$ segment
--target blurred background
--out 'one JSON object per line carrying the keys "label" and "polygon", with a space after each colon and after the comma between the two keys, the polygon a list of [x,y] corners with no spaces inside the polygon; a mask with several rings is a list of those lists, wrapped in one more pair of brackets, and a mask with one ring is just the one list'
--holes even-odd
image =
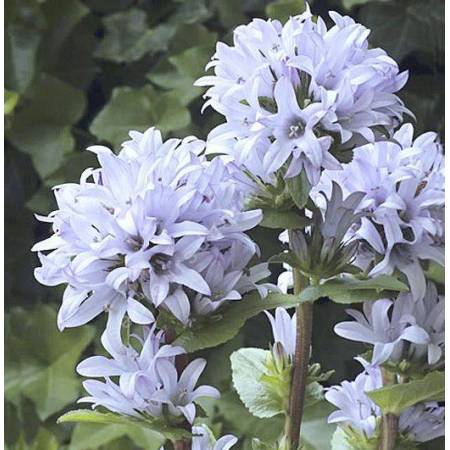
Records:
{"label": "blurred background", "polygon": [[[153,125],[161,129],[165,137],[194,134],[204,139],[209,130],[223,119],[210,109],[200,115],[202,89],[191,86],[213,54],[216,40],[231,42],[233,27],[250,22],[253,17],[285,19],[304,10],[303,0],[158,0],[5,0],[5,133],[5,207],[6,219],[5,260],[6,356],[5,379],[6,444],[9,450],[110,450],[159,449],[160,438],[151,431],[114,425],[56,425],[56,418],[74,405],[81,392],[81,379],[73,372],[77,362],[98,345],[99,323],[58,333],[55,318],[63,289],[42,287],[32,278],[37,259],[30,252],[32,243],[49,235],[48,227],[34,219],[33,213],[46,214],[55,207],[51,187],[62,182],[76,182],[82,170],[96,164],[92,155],[83,149],[94,143],[108,144],[117,151],[130,129],[143,130]],[[336,10],[352,17],[372,29],[370,40],[373,46],[380,46],[399,62],[401,69],[410,71],[410,79],[401,96],[417,118],[417,132],[436,130],[443,136],[444,116],[444,0],[314,0],[309,3],[314,13],[325,17],[328,10]],[[279,426],[278,421],[257,419],[249,415],[232,390],[228,357],[231,351],[241,346],[267,347],[271,338],[265,316],[250,320],[236,338],[219,348],[203,353],[209,361],[205,380],[222,390],[222,401],[202,405],[212,416],[211,427],[222,432],[233,432],[243,438],[241,448],[249,448],[250,437],[273,438]],[[343,308],[324,299],[316,307],[313,359],[321,363],[324,370],[335,369],[331,384],[353,376],[359,368],[351,358],[364,349],[332,334],[333,325],[345,317]],[[310,449],[328,450],[331,428],[324,423],[330,407],[319,405],[310,409],[304,429]],[[267,256],[274,254],[276,234],[267,229],[258,229],[253,234]],[[437,441],[421,448],[441,450],[444,442]]]}

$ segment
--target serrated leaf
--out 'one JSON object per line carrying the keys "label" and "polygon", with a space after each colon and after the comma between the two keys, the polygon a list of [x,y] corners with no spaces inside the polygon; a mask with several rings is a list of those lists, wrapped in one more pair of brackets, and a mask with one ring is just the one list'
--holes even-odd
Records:
{"label": "serrated leaf", "polygon": [[329,280],[318,286],[310,286],[304,289],[300,295],[300,299],[305,302],[311,302],[323,297],[327,297],[337,303],[341,303],[345,304],[362,302],[366,300],[374,300],[385,297],[391,292],[401,292],[408,291],[408,287],[403,283],[394,277],[382,275],[381,276],[369,279],[362,280],[357,278],[335,279]]}
{"label": "serrated leaf", "polygon": [[308,200],[311,186],[307,178],[305,170],[301,170],[303,171],[297,176],[286,180],[286,185],[291,196],[296,206],[300,209],[304,208]]}
{"label": "serrated leaf", "polygon": [[113,413],[104,413],[94,410],[88,410],[83,409],[70,411],[60,417],[57,422],[60,423],[72,422],[77,423],[104,424],[110,424],[126,426],[131,428],[135,427],[149,429],[160,434],[171,441],[174,441],[191,436],[189,432],[180,427],[176,427],[167,423],[162,418],[147,418],[139,419],[125,416]]}
{"label": "serrated leaf", "polygon": [[295,16],[305,11],[305,4],[304,0],[277,0],[267,5],[265,11],[267,17],[273,19],[277,19],[284,23],[288,20],[290,16]]}
{"label": "serrated leaf", "polygon": [[263,219],[259,226],[270,228],[281,229],[300,229],[305,227],[309,223],[308,219],[299,215],[294,211],[281,211],[274,209],[267,208],[263,208]]}
{"label": "serrated leaf", "polygon": [[298,298],[294,295],[271,293],[264,299],[260,297],[258,293],[253,293],[245,296],[240,300],[227,305],[218,315],[210,317],[196,323],[190,328],[185,329],[177,338],[174,342],[174,345],[179,345],[186,349],[187,352],[193,352],[202,349],[216,346],[225,342],[233,338],[248,319],[267,309],[272,309],[280,306],[288,308],[296,306],[299,302]]}
{"label": "serrated leaf", "polygon": [[235,352],[230,356],[232,371],[232,377],[234,386],[244,404],[253,415],[260,418],[269,418],[284,413],[283,405],[274,397],[267,384],[262,382],[263,376],[267,373],[266,362],[269,359],[270,351],[256,348],[242,348]]}
{"label": "serrated leaf", "polygon": [[177,98],[170,93],[157,93],[149,84],[141,88],[136,89],[128,87],[121,87],[114,89],[111,99],[95,118],[90,128],[91,132],[99,138],[118,146],[126,139],[130,130],[144,131],[151,126],[157,126],[163,133],[183,128],[189,124],[190,120],[189,111],[179,103]]}
{"label": "serrated leaf", "polygon": [[390,413],[398,415],[406,409],[418,403],[426,401],[443,401],[445,392],[445,376],[444,372],[439,371],[435,371],[428,374],[423,379],[418,379],[402,384],[389,385],[373,391],[367,392],[367,395],[381,408],[384,413]]}

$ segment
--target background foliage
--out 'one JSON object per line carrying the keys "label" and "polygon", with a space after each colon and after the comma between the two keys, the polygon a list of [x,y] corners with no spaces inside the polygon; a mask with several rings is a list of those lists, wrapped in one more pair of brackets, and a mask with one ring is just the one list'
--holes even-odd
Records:
{"label": "background foliage", "polygon": [[[55,425],[56,418],[72,406],[81,393],[81,381],[73,370],[82,353],[90,353],[98,341],[99,324],[58,333],[55,318],[61,290],[41,287],[32,277],[36,259],[29,251],[32,243],[48,234],[47,227],[33,218],[33,213],[47,213],[55,207],[50,188],[58,183],[76,181],[82,169],[95,164],[94,157],[83,149],[94,142],[112,145],[117,150],[130,129],[142,130],[153,124],[159,127],[166,137],[194,134],[202,138],[222,119],[209,109],[200,115],[202,90],[191,85],[201,75],[218,39],[230,42],[232,28],[255,17],[278,17],[282,19],[303,9],[302,0],[109,0],[6,0],[5,52],[6,82],[5,102],[6,144],[5,149],[6,261],[6,439],[9,450],[30,450],[159,449],[160,441],[156,433],[125,425]],[[444,25],[443,0],[382,0],[313,0],[311,4],[313,12],[324,16],[329,8],[348,14],[372,29],[371,42],[384,48],[411,74],[402,96],[417,117],[419,132],[435,129],[442,134],[444,122],[443,69],[444,58],[443,29]],[[242,448],[248,448],[252,437],[273,438],[279,426],[276,419],[257,419],[248,413],[231,386],[229,354],[243,345],[265,348],[271,339],[265,317],[260,316],[249,321],[233,340],[207,353],[209,361],[205,380],[221,389],[223,396],[220,402],[204,402],[203,407],[211,416],[211,428],[225,432],[232,430],[242,438]],[[313,341],[315,361],[320,362],[324,370],[336,369],[330,383],[353,376],[358,367],[351,359],[362,348],[331,333],[333,325],[344,317],[343,307],[324,299],[317,303]],[[320,403],[308,408],[304,432],[311,449],[327,450],[333,429],[323,420],[332,408]],[[253,235],[263,248],[263,257],[277,253],[274,230],[258,229]],[[443,443],[436,442],[424,448],[442,449]]]}

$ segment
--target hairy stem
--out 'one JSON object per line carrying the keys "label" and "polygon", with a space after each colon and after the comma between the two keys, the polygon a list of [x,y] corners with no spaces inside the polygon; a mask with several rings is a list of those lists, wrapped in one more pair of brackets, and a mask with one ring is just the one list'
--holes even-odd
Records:
{"label": "hairy stem", "polygon": [[[175,365],[179,376],[180,375],[189,362],[187,354],[183,354],[175,356]],[[181,439],[173,443],[174,450],[191,450],[191,441],[186,439]],[[171,327],[167,327],[165,330],[165,339],[167,344],[172,343],[176,339],[176,335],[175,330]],[[186,420],[183,427],[190,432],[190,425]]]}
{"label": "hairy stem", "polygon": [[392,414],[383,414],[382,419],[380,445],[379,450],[395,450],[398,431],[398,422],[399,420],[397,416]]}
{"label": "hairy stem", "polygon": [[[312,334],[313,303],[305,303],[297,306],[296,311],[297,318],[296,335],[296,346],[294,358],[294,363],[289,402],[289,410],[285,425],[285,430],[290,450],[297,450],[299,442],[303,411],[305,402],[307,378]],[[293,268],[294,288],[294,294],[297,295],[306,287],[307,279],[301,275],[299,271]]]}
{"label": "hairy stem", "polygon": [[[379,450],[395,450],[398,432],[398,428],[399,420],[397,416],[393,414],[388,413],[382,415],[381,430],[381,434],[380,441]],[[396,379],[395,375],[383,369],[382,372],[383,385],[395,384],[397,380]]]}

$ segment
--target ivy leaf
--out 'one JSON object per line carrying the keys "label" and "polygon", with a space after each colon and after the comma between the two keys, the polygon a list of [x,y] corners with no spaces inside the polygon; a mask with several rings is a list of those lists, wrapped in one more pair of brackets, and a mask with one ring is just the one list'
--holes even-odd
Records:
{"label": "ivy leaf", "polygon": [[241,348],[230,356],[232,371],[232,377],[234,386],[244,404],[253,415],[260,418],[269,418],[283,413],[284,409],[283,406],[273,394],[266,383],[261,382],[263,377],[267,372],[266,363],[271,353],[267,350],[252,348]]}
{"label": "ivy leaf", "polygon": [[125,416],[113,413],[103,413],[98,411],[81,409],[70,411],[60,417],[57,422],[60,423],[72,422],[79,423],[102,424],[110,424],[129,427],[131,429],[149,429],[163,436],[167,439],[173,442],[183,438],[190,437],[190,433],[182,428],[168,423],[164,419],[158,418],[147,418],[139,419]]}
{"label": "ivy leaf", "polygon": [[56,327],[56,312],[50,306],[40,305],[33,310],[27,311],[20,309],[15,309],[6,316],[6,347],[7,345],[5,380],[5,397],[9,401],[19,406],[22,395],[31,400],[35,405],[38,416],[44,420],[76,399],[80,390],[80,382],[75,372],[75,367],[82,352],[94,337],[94,329],[90,326],[68,330],[63,333],[59,332]]}
{"label": "ivy leaf", "polygon": [[267,228],[286,229],[299,229],[303,228],[307,225],[309,221],[307,218],[300,216],[297,212],[293,211],[280,211],[275,209],[267,208],[263,208],[263,219],[260,225]]}
{"label": "ivy leaf", "polygon": [[143,10],[132,8],[123,12],[119,12],[105,17],[103,21],[106,31],[106,35],[102,40],[95,52],[96,57],[118,63],[128,63],[140,60],[147,53],[154,53],[167,50],[170,40],[174,34],[176,29],[174,25],[166,24],[162,24],[154,28],[149,28],[147,21],[147,15]]}
{"label": "ivy leaf", "polygon": [[408,291],[408,287],[396,278],[388,275],[381,275],[374,278],[361,280],[356,278],[334,279],[328,281],[318,286],[310,286],[301,291],[300,298],[302,302],[312,302],[322,297],[327,297],[334,302],[343,304],[358,303],[368,300],[374,300],[388,296],[392,292],[401,292]]}
{"label": "ivy leaf", "polygon": [[305,11],[305,4],[304,0],[277,0],[267,5],[265,11],[268,18],[280,20],[283,23],[287,21],[290,16],[294,16],[300,14]]}
{"label": "ivy leaf", "polygon": [[177,98],[170,93],[157,93],[149,84],[141,88],[119,87],[114,89],[110,100],[95,118],[89,130],[100,139],[104,139],[117,147],[127,138],[129,130],[143,131],[152,125],[158,127],[163,133],[184,128],[190,123],[190,115],[188,110],[178,102]]}
{"label": "ivy leaf", "polygon": [[308,200],[311,187],[306,175],[306,173],[303,169],[302,172],[298,176],[286,179],[286,185],[291,196],[296,206],[300,209],[304,208]]}
{"label": "ivy leaf", "polygon": [[10,130],[8,130],[7,137],[19,150],[30,155],[39,174],[43,178],[58,169],[62,164],[67,154],[73,150],[74,144],[74,139],[71,132],[71,127],[81,116],[86,105],[83,93],[69,85],[49,75],[42,75],[35,85],[30,88],[28,103],[16,113]]}
{"label": "ivy leaf", "polygon": [[5,90],[4,93],[4,114],[7,115],[12,114],[17,104],[19,99],[19,95],[15,92],[7,90]]}
{"label": "ivy leaf", "polygon": [[430,0],[427,4],[426,13],[424,13],[424,3],[419,0],[413,0],[408,2],[407,6],[396,2],[371,2],[362,8],[360,20],[371,30],[371,45],[383,47],[394,60],[400,61],[412,52],[422,52],[432,54],[443,51],[444,47],[443,34],[444,25],[443,4],[440,0]]}
{"label": "ivy leaf", "polygon": [[30,2],[22,0],[8,0],[5,5],[6,26],[5,31],[5,84],[6,88],[21,94],[25,91],[32,81],[34,77],[38,50],[41,40],[41,33],[45,26],[45,21],[38,2]]}
{"label": "ivy leaf", "polygon": [[416,379],[404,384],[389,385],[373,391],[367,392],[367,395],[381,408],[384,413],[390,413],[398,415],[406,409],[418,403],[426,401],[443,401],[445,392],[445,376],[444,372],[438,371],[428,373],[423,379]]}
{"label": "ivy leaf", "polygon": [[270,293],[265,299],[261,298],[257,292],[245,296],[240,300],[227,305],[219,314],[212,316],[193,324],[191,328],[185,329],[177,338],[174,342],[174,345],[180,345],[188,352],[193,352],[202,349],[216,346],[225,342],[233,338],[248,319],[267,309],[272,309],[280,306],[287,308],[296,306],[300,301],[296,296],[287,294]]}

